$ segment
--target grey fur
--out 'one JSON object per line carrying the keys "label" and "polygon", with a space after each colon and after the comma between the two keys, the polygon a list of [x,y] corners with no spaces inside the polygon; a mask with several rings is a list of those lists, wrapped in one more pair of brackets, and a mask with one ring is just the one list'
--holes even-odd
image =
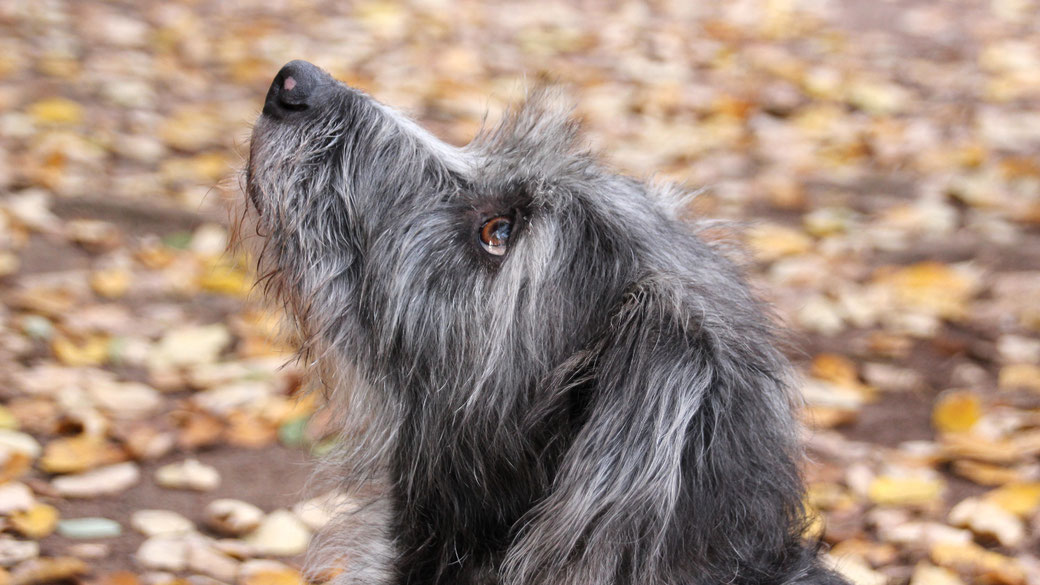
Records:
{"label": "grey fur", "polygon": [[[321,74],[320,97],[305,112],[260,117],[253,134],[247,174],[248,222],[254,225],[262,284],[294,317],[302,358],[329,393],[343,425],[344,449],[327,465],[360,504],[326,532],[313,558],[317,569],[341,568],[338,583],[578,584],[844,583],[818,563],[814,546],[801,541],[805,522],[788,364],[776,348],[770,323],[731,262],[697,237],[697,227],[678,220],[684,193],[613,174],[596,161],[580,140],[577,125],[548,89],[536,90],[499,125],[460,149],[444,144],[395,111]],[[499,214],[515,218],[507,255],[493,258],[477,244],[481,222]]]}

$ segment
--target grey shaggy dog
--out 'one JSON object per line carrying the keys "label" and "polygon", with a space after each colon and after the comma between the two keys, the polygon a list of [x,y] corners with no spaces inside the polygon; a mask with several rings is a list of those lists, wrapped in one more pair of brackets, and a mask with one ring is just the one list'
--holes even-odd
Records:
{"label": "grey shaggy dog", "polygon": [[788,364],[775,346],[770,323],[733,264],[696,236],[696,228],[678,219],[683,193],[616,175],[597,163],[579,140],[576,123],[542,89],[463,149],[445,144],[400,114],[306,62],[293,61],[275,77],[252,137],[247,173],[247,221],[254,225],[262,280],[295,320],[304,362],[332,397],[343,424],[344,451],[329,465],[355,504],[326,533],[314,556],[315,565],[344,584],[567,585],[632,584],[840,584],[844,581],[820,565],[815,545],[802,541],[806,522]]}

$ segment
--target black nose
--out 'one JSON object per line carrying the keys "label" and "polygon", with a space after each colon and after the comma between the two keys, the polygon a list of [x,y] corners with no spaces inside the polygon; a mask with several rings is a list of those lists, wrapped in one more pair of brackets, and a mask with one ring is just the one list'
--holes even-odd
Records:
{"label": "black nose", "polygon": [[283,66],[274,79],[266,97],[262,114],[279,118],[283,118],[295,112],[305,111],[320,103],[320,99],[326,88],[335,83],[328,74],[313,64],[300,60],[294,60]]}

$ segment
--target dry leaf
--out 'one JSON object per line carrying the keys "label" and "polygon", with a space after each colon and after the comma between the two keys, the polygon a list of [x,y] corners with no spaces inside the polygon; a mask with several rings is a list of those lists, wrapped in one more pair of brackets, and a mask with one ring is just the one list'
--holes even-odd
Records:
{"label": "dry leaf", "polygon": [[949,391],[939,397],[933,409],[932,418],[933,426],[939,431],[945,433],[969,431],[978,422],[982,415],[981,401],[975,393],[968,391]]}
{"label": "dry leaf", "polygon": [[38,503],[28,510],[15,512],[9,518],[10,525],[19,533],[28,538],[39,540],[51,534],[57,526],[59,515],[57,509],[46,504]]}
{"label": "dry leaf", "polygon": [[935,478],[879,476],[870,483],[868,490],[868,497],[874,504],[890,506],[931,506],[939,503],[944,489],[943,481]]}

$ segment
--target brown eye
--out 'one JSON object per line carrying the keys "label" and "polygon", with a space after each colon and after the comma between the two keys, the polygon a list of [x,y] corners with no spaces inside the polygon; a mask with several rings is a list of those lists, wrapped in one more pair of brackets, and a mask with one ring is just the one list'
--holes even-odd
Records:
{"label": "brown eye", "polygon": [[504,255],[506,251],[509,237],[511,232],[512,224],[512,219],[505,216],[499,216],[489,220],[482,225],[479,235],[482,247],[488,252],[494,255]]}

